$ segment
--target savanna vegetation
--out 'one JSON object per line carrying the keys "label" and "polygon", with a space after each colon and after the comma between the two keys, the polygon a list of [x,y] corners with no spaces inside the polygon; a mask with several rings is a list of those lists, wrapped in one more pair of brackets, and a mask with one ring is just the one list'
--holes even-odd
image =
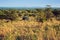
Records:
{"label": "savanna vegetation", "polygon": [[54,9],[52,8],[48,5],[49,6],[45,8],[41,8],[29,9],[0,9],[0,40],[60,40],[60,9],[56,9],[58,8]]}

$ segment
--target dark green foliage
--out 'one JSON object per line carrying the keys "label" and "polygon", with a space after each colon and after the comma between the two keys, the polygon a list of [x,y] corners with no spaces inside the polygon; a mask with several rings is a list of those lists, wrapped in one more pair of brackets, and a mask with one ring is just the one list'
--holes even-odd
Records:
{"label": "dark green foliage", "polygon": [[22,20],[29,20],[29,17],[27,16],[23,16]]}
{"label": "dark green foliage", "polygon": [[37,40],[37,36],[35,35],[20,35],[22,36],[18,36],[17,35],[16,40]]}
{"label": "dark green foliage", "polygon": [[48,29],[48,27],[43,28],[45,29],[46,32]]}
{"label": "dark green foliage", "polygon": [[13,10],[9,11],[9,10],[5,11],[4,13],[7,17],[7,19],[15,20],[18,16],[18,14]]}
{"label": "dark green foliage", "polygon": [[48,40],[47,34],[45,33],[44,32],[43,39],[44,40]]}
{"label": "dark green foliage", "polygon": [[45,11],[45,15],[47,19],[49,19],[53,17],[54,17],[54,15],[51,8],[46,8]]}
{"label": "dark green foliage", "polygon": [[60,21],[60,10],[56,9],[52,11],[54,12],[53,13],[56,18],[56,19]]}
{"label": "dark green foliage", "polygon": [[60,31],[60,25],[56,25],[52,27],[57,31]]}
{"label": "dark green foliage", "polygon": [[0,10],[0,15],[4,15],[4,12]]}
{"label": "dark green foliage", "polygon": [[28,9],[23,10],[25,9],[21,10],[15,9],[7,9],[3,10],[5,9],[0,9],[0,17],[1,15],[0,19],[6,19],[15,20],[19,17],[20,17],[24,20],[28,20],[30,18],[28,17],[32,17],[31,16],[35,18],[36,21],[41,22],[48,21],[46,20],[53,18],[51,17],[56,17],[57,20],[60,20],[60,10],[54,9],[54,10],[50,7],[49,6],[47,7],[44,9],[45,8],[40,9],[39,7],[39,9],[37,8],[32,10],[31,8],[30,10]]}
{"label": "dark green foliage", "polygon": [[42,23],[46,21],[47,20],[46,17],[42,17],[38,16],[37,18],[36,16],[36,20],[39,22],[43,22]]}
{"label": "dark green foliage", "polygon": [[19,36],[17,36],[16,40],[23,40],[23,38]]}
{"label": "dark green foliage", "polygon": [[54,8],[53,13],[56,17],[59,15],[60,15],[60,10],[56,9],[55,10]]}
{"label": "dark green foliage", "polygon": [[42,22],[43,24],[43,19],[41,18],[37,18],[38,23],[39,22]]}
{"label": "dark green foliage", "polygon": [[37,35],[35,35],[35,34],[31,36],[31,39],[34,40],[38,40]]}
{"label": "dark green foliage", "polygon": [[21,17],[22,15],[22,13],[18,13],[18,16]]}
{"label": "dark green foliage", "polygon": [[33,13],[28,15],[31,16],[35,17],[37,15]]}

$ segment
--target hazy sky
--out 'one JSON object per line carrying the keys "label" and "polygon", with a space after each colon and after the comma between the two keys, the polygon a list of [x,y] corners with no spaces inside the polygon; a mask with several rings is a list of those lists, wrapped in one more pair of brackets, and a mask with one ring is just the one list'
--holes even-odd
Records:
{"label": "hazy sky", "polygon": [[60,7],[60,0],[0,0],[0,7],[43,7],[47,5],[51,5],[53,7]]}

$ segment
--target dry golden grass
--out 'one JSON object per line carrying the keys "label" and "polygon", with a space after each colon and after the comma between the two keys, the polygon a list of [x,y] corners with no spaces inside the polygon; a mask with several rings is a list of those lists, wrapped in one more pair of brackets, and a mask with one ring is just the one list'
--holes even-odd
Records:
{"label": "dry golden grass", "polygon": [[[7,23],[4,20],[0,20],[0,36],[2,34],[2,35],[5,35],[5,38],[4,38],[5,40],[18,40],[17,36],[21,36],[22,37],[21,40],[24,39],[24,37],[26,37],[25,40],[60,40],[60,29],[58,31],[56,31],[56,29],[55,28],[53,28],[55,25],[57,25],[57,28],[59,26],[59,28],[60,28],[60,21],[58,21],[54,19],[52,21],[49,20],[49,21],[43,22],[44,23],[36,22],[36,21],[24,21],[22,20],[22,21],[13,21],[13,22],[10,21]],[[28,38],[28,37],[31,37],[31,38]],[[22,37],[23,35],[24,37]],[[59,32],[57,33],[57,32]]]}

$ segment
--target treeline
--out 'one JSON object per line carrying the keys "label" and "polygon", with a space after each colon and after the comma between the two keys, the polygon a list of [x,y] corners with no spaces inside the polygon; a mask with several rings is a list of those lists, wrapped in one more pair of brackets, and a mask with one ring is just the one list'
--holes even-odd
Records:
{"label": "treeline", "polygon": [[42,22],[52,18],[57,18],[55,19],[60,20],[59,17],[60,19],[60,10],[51,8],[50,7],[39,9],[38,8],[36,9],[31,10],[33,9],[27,9],[23,10],[22,8],[22,10],[14,9],[7,9],[3,10],[5,9],[0,9],[0,19],[15,20],[17,20],[18,17],[22,18],[22,20],[29,20],[29,17],[34,17],[36,21],[40,22],[41,21]]}

